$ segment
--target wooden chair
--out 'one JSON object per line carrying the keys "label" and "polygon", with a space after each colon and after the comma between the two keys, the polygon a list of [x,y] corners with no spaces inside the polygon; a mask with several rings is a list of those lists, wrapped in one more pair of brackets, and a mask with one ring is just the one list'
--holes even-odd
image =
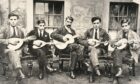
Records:
{"label": "wooden chair", "polygon": [[[37,57],[31,54],[28,50],[28,46],[25,47],[27,48],[25,48],[23,57],[21,57],[21,60],[22,62],[25,61],[27,62],[26,68],[27,66],[28,74],[27,72],[28,77],[30,77],[34,74],[32,74],[33,70],[34,65],[35,67],[34,62],[37,61]],[[45,56],[47,57],[48,60],[49,58],[48,62],[52,68],[53,66],[53,60],[52,60],[54,53],[53,45],[51,45],[51,49],[49,50],[50,54]],[[37,64],[36,68],[38,66]]]}
{"label": "wooden chair", "polygon": [[[67,53],[62,50],[61,52],[58,52],[59,60],[59,67],[60,71],[64,69],[64,62],[68,62],[68,66],[69,66],[70,66],[71,62],[71,52],[70,51]],[[78,60],[77,65],[78,63],[78,68],[80,68],[81,64],[81,60]],[[83,50],[83,47],[81,47],[81,50]],[[69,67],[68,67],[68,68],[69,71]],[[81,53],[81,55],[82,55],[82,54]]]}
{"label": "wooden chair", "polygon": [[[101,74],[104,74],[106,76],[112,78],[110,77],[114,77],[114,73],[113,68],[114,67],[113,62],[113,58],[109,52],[109,50],[105,56],[104,54],[98,57],[100,65],[102,62],[104,66],[103,70],[101,70],[101,71],[105,72]],[[133,60],[132,59],[131,63],[127,64],[128,65],[129,75],[130,76],[135,76],[135,61]],[[84,54],[86,62],[88,62],[89,66],[91,64],[89,58],[87,47],[85,47],[84,50]],[[89,78],[90,83],[91,81],[90,76]]]}

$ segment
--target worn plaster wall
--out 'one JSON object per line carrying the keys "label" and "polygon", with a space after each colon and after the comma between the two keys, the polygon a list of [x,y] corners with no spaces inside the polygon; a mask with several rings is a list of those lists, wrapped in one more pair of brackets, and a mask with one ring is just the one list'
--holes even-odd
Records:
{"label": "worn plaster wall", "polygon": [[[81,0],[83,1],[79,0],[66,0],[70,2],[71,6],[70,10],[70,14],[74,19],[73,26],[77,31],[77,32],[82,34],[82,33],[86,31],[84,30],[88,30],[87,29],[92,27],[91,20],[92,17],[94,16],[98,16],[102,18],[103,4],[104,6],[103,0]],[[65,13],[67,13],[66,11]]]}
{"label": "worn plaster wall", "polygon": [[19,25],[24,27],[25,29],[26,25],[26,0],[10,0],[10,12],[16,12],[20,17],[19,21]]}
{"label": "worn plaster wall", "polygon": [[[102,18],[102,24],[104,29],[108,31],[109,21],[109,3],[113,1],[114,2],[131,2],[134,0],[64,0],[65,3],[65,10],[64,17],[70,15],[75,18],[74,19],[73,28],[75,28],[75,31],[76,29],[78,33],[83,34],[87,29],[92,27],[91,20],[92,17],[94,16],[98,16]],[[20,21],[19,25],[23,26],[24,27],[28,29],[26,30],[32,30],[33,28],[34,27],[30,26],[33,25],[33,19],[29,21],[30,17],[33,17],[33,9],[31,8],[34,8],[29,6],[33,6],[33,1],[25,0],[0,0],[0,25],[6,24],[7,22],[7,16],[9,12],[13,11],[17,12],[20,16]],[[138,32],[140,31],[139,24],[138,25]],[[28,11],[28,9],[31,9],[32,11]],[[62,0],[56,0],[57,1],[64,1]],[[32,24],[30,25],[29,23],[31,23]],[[140,19],[137,20],[140,21]],[[53,0],[54,2],[55,0]],[[28,2],[30,3],[27,3]]]}
{"label": "worn plaster wall", "polygon": [[18,25],[19,24],[21,26],[26,27],[26,11],[25,13],[26,9],[26,0],[0,0],[0,25],[6,25],[7,24],[7,20],[9,19],[7,19],[9,12],[14,12],[18,14],[19,14],[20,17]]}
{"label": "worn plaster wall", "polygon": [[8,15],[9,11],[9,5],[8,0],[0,0],[0,26],[7,24],[7,19],[6,19]]}

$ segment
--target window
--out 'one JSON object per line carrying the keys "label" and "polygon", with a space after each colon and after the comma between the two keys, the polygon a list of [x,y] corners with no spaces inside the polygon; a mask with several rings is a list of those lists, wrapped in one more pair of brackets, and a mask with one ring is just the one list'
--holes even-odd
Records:
{"label": "window", "polygon": [[61,27],[64,23],[64,2],[62,1],[54,1],[40,0],[35,0],[34,5],[34,23],[35,25],[37,20],[44,19],[46,23],[46,26],[49,28],[56,28]]}
{"label": "window", "polygon": [[125,18],[129,18],[131,22],[130,21],[131,25],[130,23],[131,26],[131,29],[135,31],[137,30],[137,22],[138,14],[137,16],[138,12],[138,5],[134,3],[112,3],[114,2],[110,3],[110,19],[109,26],[109,30],[119,30],[121,28],[120,21]]}

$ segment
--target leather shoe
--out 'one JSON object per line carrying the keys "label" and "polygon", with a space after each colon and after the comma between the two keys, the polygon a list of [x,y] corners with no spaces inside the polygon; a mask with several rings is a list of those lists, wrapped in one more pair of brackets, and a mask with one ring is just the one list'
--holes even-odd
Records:
{"label": "leather shoe", "polygon": [[89,83],[93,83],[94,81],[93,73],[91,73],[93,72],[89,73]]}
{"label": "leather shoe", "polygon": [[41,81],[44,77],[44,73],[43,72],[39,73],[38,79],[39,78]]}
{"label": "leather shoe", "polygon": [[77,78],[76,77],[73,71],[70,72],[70,77],[73,79]]}
{"label": "leather shoe", "polygon": [[48,71],[49,70],[50,72],[54,72],[58,70],[56,68],[52,68],[48,66],[46,67]]}
{"label": "leather shoe", "polygon": [[117,77],[121,76],[122,74],[122,68],[119,68],[117,73],[116,76]]}
{"label": "leather shoe", "polygon": [[118,84],[118,81],[115,79],[114,79],[112,84]]}
{"label": "leather shoe", "polygon": [[101,74],[99,70],[100,69],[96,69],[96,74],[99,76],[101,76]]}

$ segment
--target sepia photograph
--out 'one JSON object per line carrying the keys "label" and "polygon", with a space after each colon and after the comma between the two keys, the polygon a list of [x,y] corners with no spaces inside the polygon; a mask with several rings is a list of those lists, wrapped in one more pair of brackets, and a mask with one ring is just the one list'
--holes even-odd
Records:
{"label": "sepia photograph", "polygon": [[0,84],[140,84],[140,19],[140,0],[0,0]]}

